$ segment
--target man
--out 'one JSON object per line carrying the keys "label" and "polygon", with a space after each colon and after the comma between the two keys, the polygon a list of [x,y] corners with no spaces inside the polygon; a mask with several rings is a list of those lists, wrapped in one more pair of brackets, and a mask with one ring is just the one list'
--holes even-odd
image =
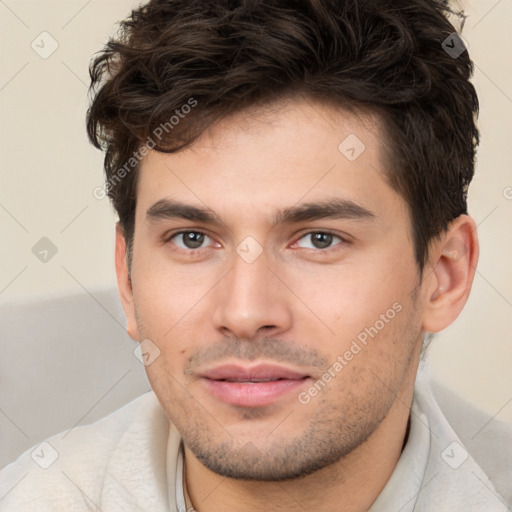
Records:
{"label": "man", "polygon": [[485,434],[471,439],[466,426],[485,425],[488,418],[442,389],[436,401],[420,362],[430,334],[444,329],[457,318],[468,298],[479,256],[475,221],[467,214],[466,197],[474,169],[478,101],[470,79],[473,64],[448,17],[448,7],[434,0],[355,1],[216,1],[153,0],[133,12],[90,66],[94,96],[88,115],[88,134],[95,145],[105,149],[106,190],[117,211],[116,264],[119,290],[131,338],[139,341],[152,391],[104,419],[47,442],[60,456],[46,471],[32,466],[29,451],[2,472],[0,510],[295,511],[504,511],[512,504],[510,428],[493,420]]}

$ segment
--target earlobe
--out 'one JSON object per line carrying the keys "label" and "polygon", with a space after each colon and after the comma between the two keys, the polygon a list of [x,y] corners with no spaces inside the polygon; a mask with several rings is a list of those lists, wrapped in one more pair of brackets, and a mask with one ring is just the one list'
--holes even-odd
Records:
{"label": "earlobe", "polygon": [[139,342],[139,334],[136,319],[133,295],[132,285],[127,261],[126,242],[123,229],[119,222],[116,225],[115,258],[115,262],[119,294],[127,322],[127,331],[132,339]]}
{"label": "earlobe", "polygon": [[423,316],[423,327],[425,331],[435,333],[447,327],[458,317],[468,298],[474,278],[479,252],[476,225],[473,219],[467,215],[462,215],[453,221],[448,230],[433,245],[430,252],[431,256],[430,260],[432,270],[429,279],[430,287],[427,292],[427,296]]}

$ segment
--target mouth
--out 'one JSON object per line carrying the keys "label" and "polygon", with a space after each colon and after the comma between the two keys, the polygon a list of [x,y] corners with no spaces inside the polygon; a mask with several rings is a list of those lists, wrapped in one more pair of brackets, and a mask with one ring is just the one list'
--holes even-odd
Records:
{"label": "mouth", "polygon": [[206,371],[201,374],[201,380],[207,391],[216,398],[226,403],[243,407],[257,407],[271,404],[298,389],[311,379],[311,376],[281,366],[262,364],[250,367],[245,366],[233,365],[223,365]]}

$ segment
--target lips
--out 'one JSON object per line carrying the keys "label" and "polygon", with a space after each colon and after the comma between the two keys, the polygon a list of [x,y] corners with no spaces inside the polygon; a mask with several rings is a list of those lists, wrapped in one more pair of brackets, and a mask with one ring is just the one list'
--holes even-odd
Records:
{"label": "lips", "polygon": [[231,364],[219,366],[205,371],[201,373],[201,379],[208,392],[215,397],[226,403],[246,407],[256,407],[270,404],[295,390],[296,391],[310,379],[309,375],[276,365],[261,364],[252,367],[248,367]]}

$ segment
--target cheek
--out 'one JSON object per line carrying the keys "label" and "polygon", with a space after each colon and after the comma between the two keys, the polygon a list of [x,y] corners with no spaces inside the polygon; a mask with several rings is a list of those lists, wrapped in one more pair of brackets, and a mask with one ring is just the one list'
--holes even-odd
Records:
{"label": "cheek", "polygon": [[389,399],[383,396],[396,393],[409,366],[411,354],[419,340],[420,332],[417,311],[412,302],[402,303],[395,302],[392,307],[385,309],[374,319],[354,327],[351,332],[340,327],[340,335],[331,347],[330,361],[335,375],[329,396],[335,402],[338,396],[353,395],[354,403],[371,403],[371,393],[382,397],[375,402],[385,402]]}
{"label": "cheek", "polygon": [[214,274],[209,266],[171,263],[164,250],[142,255],[134,266],[133,273],[133,293],[139,318],[147,334],[163,340],[173,337],[174,332],[184,328],[189,329],[194,325],[194,319],[198,319],[199,306],[207,291],[213,287],[215,283]]}
{"label": "cheek", "polygon": [[[398,309],[403,309],[404,304],[410,300],[409,294],[415,283],[415,275],[407,267],[405,262],[394,264],[391,257],[385,258],[381,256],[378,260],[373,259],[359,262],[348,261],[334,267],[323,266],[298,268],[287,274],[287,282],[300,302],[295,300],[297,313],[302,309],[306,315],[297,314],[296,321],[301,325],[301,329],[308,329],[308,323],[318,332],[338,341],[348,341],[366,328],[378,323],[377,328],[382,327],[382,323],[395,318]],[[308,321],[316,316],[315,322]]]}
{"label": "cheek", "polygon": [[184,383],[183,369],[189,357],[198,349],[197,340],[206,338],[197,331],[204,326],[204,305],[201,300],[205,293],[206,284],[200,272],[193,272],[176,267],[172,268],[168,265],[150,265],[142,266],[134,273],[133,290],[137,320],[141,337],[148,339],[157,346],[160,354],[154,363],[144,368],[154,389],[172,389]]}

